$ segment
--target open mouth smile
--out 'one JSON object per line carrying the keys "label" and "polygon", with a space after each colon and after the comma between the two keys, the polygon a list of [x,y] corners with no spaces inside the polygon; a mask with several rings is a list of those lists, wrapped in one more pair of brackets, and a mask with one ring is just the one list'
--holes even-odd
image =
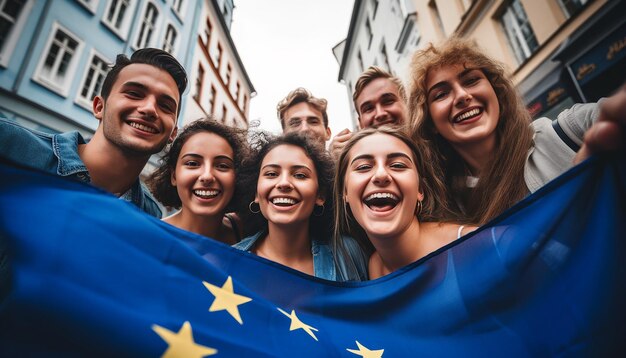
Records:
{"label": "open mouth smile", "polygon": [[221,192],[220,190],[208,189],[195,189],[197,190],[193,190],[193,194],[198,197],[204,199],[211,199],[217,197]]}
{"label": "open mouth smile", "polygon": [[461,113],[455,116],[453,120],[453,123],[460,123],[474,118],[479,115],[483,113],[483,109],[481,108],[474,108],[467,111]]}
{"label": "open mouth smile", "polygon": [[274,205],[281,207],[289,207],[294,205],[298,203],[299,202],[295,199],[288,197],[275,197],[270,199],[270,202]]}
{"label": "open mouth smile", "polygon": [[146,125],[135,122],[129,121],[126,123],[128,124],[132,127],[140,130],[146,132],[150,133],[155,134],[158,132],[156,129]]}
{"label": "open mouth smile", "polygon": [[374,193],[369,195],[363,199],[364,204],[373,211],[380,212],[389,211],[393,209],[397,206],[400,201],[399,197],[392,193]]}

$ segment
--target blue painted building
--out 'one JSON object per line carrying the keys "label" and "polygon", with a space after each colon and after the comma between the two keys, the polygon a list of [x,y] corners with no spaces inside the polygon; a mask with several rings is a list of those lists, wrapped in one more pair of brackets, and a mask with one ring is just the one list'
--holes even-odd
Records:
{"label": "blue painted building", "polygon": [[[202,1],[198,0],[8,0],[0,2],[0,116],[14,120],[27,127],[50,132],[77,130],[87,137],[92,135],[98,124],[91,111],[93,97],[98,94],[109,64],[113,63],[117,54],[122,53],[129,55],[138,48],[147,47],[163,48],[172,53],[190,73],[191,64]],[[186,104],[183,98],[183,109]]]}

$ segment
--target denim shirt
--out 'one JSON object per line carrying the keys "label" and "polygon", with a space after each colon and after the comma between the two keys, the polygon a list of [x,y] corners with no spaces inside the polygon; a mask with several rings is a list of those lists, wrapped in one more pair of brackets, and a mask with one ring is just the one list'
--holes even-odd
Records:
{"label": "denim shirt", "polygon": [[[6,119],[0,118],[0,157],[31,168],[89,183],[91,179],[88,170],[78,154],[78,145],[87,143],[77,131],[57,134],[52,134],[30,130]],[[163,214],[156,201],[138,179],[127,192],[120,196],[120,199],[133,203],[145,212],[160,219]]]}
{"label": "denim shirt", "polygon": [[[313,239],[311,251],[313,256],[314,276],[320,278],[333,281],[337,281],[337,273],[333,255],[330,246],[317,240]],[[249,253],[259,238],[261,238],[268,233],[265,231],[261,231],[244,239],[233,246],[233,247],[243,251],[248,251]]]}

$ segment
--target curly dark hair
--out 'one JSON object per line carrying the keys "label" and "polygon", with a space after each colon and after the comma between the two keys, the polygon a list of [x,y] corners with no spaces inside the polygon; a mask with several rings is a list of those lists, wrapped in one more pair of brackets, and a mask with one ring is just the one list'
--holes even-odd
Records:
{"label": "curly dark hair", "polygon": [[[215,134],[225,139],[233,149],[235,172],[237,178],[241,169],[241,163],[246,155],[245,137],[246,131],[224,125],[211,118],[207,118],[194,121],[185,126],[172,143],[166,148],[165,153],[160,161],[160,167],[153,172],[146,181],[146,183],[156,199],[166,206],[178,209],[183,206],[175,186],[171,186],[171,176],[176,167],[177,162],[182,148],[189,138],[198,133],[206,132]],[[233,211],[238,193],[236,188],[229,205],[226,208],[227,213]]]}
{"label": "curly dark hair", "polygon": [[267,219],[260,214],[253,214],[249,209],[249,204],[254,200],[262,162],[266,155],[273,149],[281,145],[292,145],[302,148],[313,163],[317,174],[318,188],[319,195],[325,198],[324,213],[320,216],[312,215],[310,219],[310,234],[320,240],[328,240],[332,232],[332,180],[334,173],[334,162],[326,150],[320,145],[301,133],[293,132],[278,136],[274,136],[265,132],[257,132],[250,135],[251,143],[251,155],[244,161],[241,171],[237,177],[237,190],[239,194],[239,214],[244,224],[244,236],[249,236],[261,231],[267,231],[268,227]]}

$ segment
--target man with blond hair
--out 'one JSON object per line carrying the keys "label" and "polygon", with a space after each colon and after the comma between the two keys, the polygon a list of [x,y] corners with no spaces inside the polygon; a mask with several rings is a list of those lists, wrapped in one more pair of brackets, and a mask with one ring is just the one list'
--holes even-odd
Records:
{"label": "man with blond hair", "polygon": [[[402,83],[399,79],[383,69],[375,66],[370,66],[366,71],[361,74],[356,83],[353,98],[354,105],[358,115],[359,126],[361,129],[371,127],[377,127],[383,125],[400,125],[406,122],[408,117],[406,102],[406,95],[404,87]],[[349,129],[344,129],[333,138],[330,147],[331,152],[337,157],[347,141],[351,138],[352,134]]]}
{"label": "man with blond hair", "polygon": [[327,103],[325,99],[315,97],[306,89],[301,87],[292,91],[282,100],[277,104],[277,114],[282,126],[283,133],[296,132],[301,132],[311,137],[321,145],[325,146],[326,141],[330,139],[331,131],[328,126]]}

